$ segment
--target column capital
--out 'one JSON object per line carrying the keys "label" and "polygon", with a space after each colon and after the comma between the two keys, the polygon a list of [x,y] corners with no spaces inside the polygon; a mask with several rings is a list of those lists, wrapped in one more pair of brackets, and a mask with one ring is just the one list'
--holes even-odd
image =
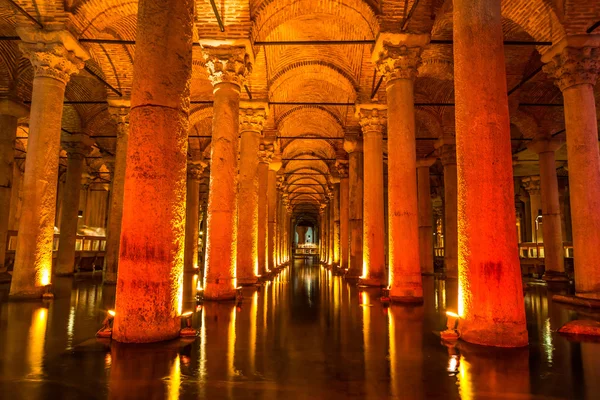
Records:
{"label": "column capital", "polygon": [[456,149],[455,138],[450,136],[444,136],[437,140],[434,146],[438,151],[439,156],[442,162],[442,165],[447,165],[456,164]]}
{"label": "column capital", "polygon": [[269,170],[272,171],[276,172],[280,170],[282,166],[281,154],[274,153],[269,164]]}
{"label": "column capital", "polygon": [[209,165],[206,161],[192,161],[188,162],[187,167],[187,173],[188,179],[199,181],[203,179],[204,170]]}
{"label": "column capital", "polygon": [[555,79],[554,83],[561,91],[577,85],[588,84],[595,85],[600,68],[600,35],[576,35],[572,36],[568,36],[555,45],[542,57],[542,61],[548,63],[542,68],[549,76]]}
{"label": "column capital", "polygon": [[259,146],[259,150],[258,154],[259,162],[267,164],[271,163],[275,154],[274,151],[274,145],[272,144],[261,143]]}
{"label": "column capital", "polygon": [[372,60],[377,67],[378,71],[384,76],[388,82],[398,79],[407,79],[414,80],[418,73],[417,69],[421,62],[421,53],[423,49],[429,42],[429,34],[421,34],[389,33],[384,32],[379,34],[372,55]]}
{"label": "column capital", "polygon": [[248,132],[246,131],[262,133],[266,119],[267,119],[269,110],[268,104],[264,102],[248,101],[240,101],[240,114],[239,116],[240,132]]}
{"label": "column capital", "polygon": [[556,151],[564,145],[564,141],[560,139],[550,138],[536,138],[527,145],[528,149],[538,154],[550,152],[554,153]]}
{"label": "column capital", "polygon": [[335,164],[341,179],[345,179],[349,177],[349,162],[348,160],[344,160],[338,159]]}
{"label": "column capital", "polygon": [[387,108],[385,105],[375,104],[356,104],[356,116],[362,128],[363,135],[367,133],[374,133],[383,134],[386,125],[387,115]]}
{"label": "column capital", "polygon": [[84,62],[90,58],[90,56],[86,49],[81,45],[71,33],[66,30],[54,30],[56,31],[44,30],[28,26],[19,26],[16,30],[22,41],[18,46],[25,57],[29,58],[34,68],[35,76],[43,76],[56,79],[66,84],[70,80],[70,76],[79,72],[85,66]]}
{"label": "column capital", "polygon": [[212,84],[216,86],[221,83],[231,83],[236,85],[241,88],[244,84],[247,76],[252,70],[252,53],[246,42],[207,40],[202,40],[200,43],[202,47],[202,51],[205,62],[205,66]]}
{"label": "column capital", "polygon": [[361,139],[359,135],[347,135],[344,139],[343,147],[346,152],[350,154],[356,152],[362,152],[362,143]]}
{"label": "column capital", "polygon": [[61,139],[61,146],[67,153],[68,158],[82,159],[91,152],[94,142],[88,135],[82,134],[73,134],[71,135],[63,135]]}
{"label": "column capital", "polygon": [[526,177],[522,178],[522,183],[525,189],[529,194],[530,196],[535,195],[539,195],[540,193],[540,187],[541,181],[539,176],[529,176],[531,177]]}
{"label": "column capital", "polygon": [[430,157],[426,158],[416,159],[416,168],[430,168],[437,160],[438,159],[433,157]]}
{"label": "column capital", "polygon": [[122,98],[108,98],[108,104],[109,106],[108,111],[110,115],[112,120],[114,121],[118,128],[128,128],[129,124],[130,99]]}
{"label": "column capital", "polygon": [[2,98],[0,101],[0,115],[8,115],[13,116],[17,118],[23,118],[29,116],[29,108],[25,105],[17,101],[10,99],[6,98]]}

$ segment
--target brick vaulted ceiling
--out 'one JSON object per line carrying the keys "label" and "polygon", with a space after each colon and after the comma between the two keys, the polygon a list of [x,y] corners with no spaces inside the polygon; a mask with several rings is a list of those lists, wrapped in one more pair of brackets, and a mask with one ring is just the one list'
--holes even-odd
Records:
{"label": "brick vaulted ceiling", "polygon": [[[452,0],[214,0],[226,30],[221,33],[209,0],[197,0],[196,5],[196,38],[248,38],[254,43],[255,62],[246,86],[253,98],[271,102],[332,103],[351,103],[369,101],[385,103],[385,82],[373,93],[378,80],[370,56],[372,44],[309,45],[260,45],[265,42],[374,40],[381,31],[430,33],[432,40],[452,40]],[[353,107],[348,105],[271,105],[265,131],[278,136],[288,182],[314,184],[295,188],[298,201],[320,199],[324,190],[315,184],[326,184],[335,170],[335,159],[346,158],[342,138],[359,130]],[[78,38],[135,41],[137,0],[14,0],[17,4],[44,25],[63,24]],[[503,28],[505,41],[535,41],[556,42],[567,34],[582,34],[600,18],[600,0],[502,0]],[[538,72],[510,96],[513,148],[516,154],[524,147],[524,140],[540,133],[557,133],[564,128],[562,107],[530,106],[541,103],[562,104],[561,94],[543,72]],[[432,43],[424,50],[415,89],[415,103],[454,103],[452,44]],[[131,91],[135,44],[86,43],[92,58],[86,63],[88,68],[125,96]],[[69,104],[64,107],[63,128],[70,132],[84,132],[95,138],[99,149],[111,153],[115,147],[116,128],[109,118],[106,103],[94,104]],[[21,56],[16,40],[0,40],[0,95],[30,100],[33,75],[30,63]],[[444,134],[454,135],[454,107],[419,105],[416,109],[417,135],[417,154],[422,157],[432,153],[434,140]],[[548,46],[506,45],[505,49],[508,92],[541,67],[540,55]],[[190,117],[190,152],[201,153],[210,158],[211,104],[193,104]],[[102,101],[117,94],[88,72],[82,72],[68,83],[66,94],[67,101]],[[191,101],[212,101],[212,88],[203,66],[200,47],[194,46]],[[15,25],[33,23],[15,10],[8,0],[1,0],[0,5],[0,37],[16,37]],[[88,162],[92,169],[104,169],[101,161]],[[293,139],[316,135],[319,139]],[[27,137],[25,128],[20,137]],[[20,152],[27,143],[20,143]]]}

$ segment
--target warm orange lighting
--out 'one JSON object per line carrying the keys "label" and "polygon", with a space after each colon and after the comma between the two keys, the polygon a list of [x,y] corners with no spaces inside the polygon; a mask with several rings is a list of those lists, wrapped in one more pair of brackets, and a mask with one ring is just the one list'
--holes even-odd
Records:
{"label": "warm orange lighting", "polygon": [[191,316],[193,313],[192,311],[188,311],[184,313],[180,316],[186,318]]}
{"label": "warm orange lighting", "polygon": [[110,316],[114,317],[116,314],[114,310],[108,310],[108,312],[107,312]]}
{"label": "warm orange lighting", "polygon": [[447,316],[455,318],[459,318],[461,317],[457,314],[453,312],[449,311],[447,311],[446,314]]}

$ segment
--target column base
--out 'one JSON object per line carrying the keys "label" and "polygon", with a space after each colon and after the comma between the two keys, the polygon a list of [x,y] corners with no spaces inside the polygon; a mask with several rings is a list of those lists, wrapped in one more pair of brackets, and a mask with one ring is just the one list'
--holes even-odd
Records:
{"label": "column base", "polygon": [[382,281],[384,280],[377,278],[360,278],[357,285],[361,286],[380,287],[384,287],[385,285]]}
{"label": "column base", "polygon": [[251,286],[255,285],[258,281],[258,279],[255,275],[254,277],[242,278],[238,277],[237,280],[237,284],[243,286]]}
{"label": "column base", "polygon": [[564,303],[576,306],[585,307],[596,309],[600,309],[600,293],[584,293],[582,294],[576,294],[575,296],[569,295],[556,295],[552,296],[553,301]]}
{"label": "column base", "polygon": [[0,272],[0,284],[3,283],[10,283],[12,279],[12,275],[7,272]]}
{"label": "column base", "polygon": [[344,278],[347,282],[356,284],[357,283],[360,281],[360,276],[354,276],[346,274],[344,277]]}
{"label": "column base", "polygon": [[493,321],[483,321],[485,320],[467,322],[463,320],[459,320],[458,330],[461,336],[460,338],[467,342],[484,346],[512,348],[520,347],[524,347],[528,345],[528,336],[526,328],[526,324],[504,323]]}
{"label": "column base", "polygon": [[542,277],[543,280],[547,282],[562,282],[566,283],[570,281],[569,279],[564,272],[550,271],[546,271]]}
{"label": "column base", "polygon": [[71,277],[73,276],[75,272],[61,272],[57,271],[53,274],[57,277]]}
{"label": "column base", "polygon": [[205,285],[203,297],[204,300],[213,301],[228,301],[236,299],[236,288],[232,287],[232,281],[229,279],[222,279],[220,283],[206,281]]}
{"label": "column base", "polygon": [[15,293],[9,294],[9,300],[19,301],[36,300],[41,300],[44,296],[46,290],[43,286],[39,288],[36,288],[32,290],[26,290]]}
{"label": "column base", "polygon": [[390,297],[391,301],[395,303],[416,304],[422,304],[424,300],[423,301],[423,297],[405,296],[397,296],[391,295]]}
{"label": "column base", "polygon": [[103,284],[108,285],[116,285],[117,281],[117,273],[110,272],[106,272],[106,270],[103,275]]}

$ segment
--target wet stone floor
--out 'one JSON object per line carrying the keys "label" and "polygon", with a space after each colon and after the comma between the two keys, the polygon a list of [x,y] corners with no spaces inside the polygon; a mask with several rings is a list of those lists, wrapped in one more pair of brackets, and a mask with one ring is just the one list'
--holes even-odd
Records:
{"label": "wet stone floor", "polygon": [[[418,307],[396,306],[383,308],[377,290],[364,290],[343,281],[317,265],[298,260],[262,289],[245,288],[243,304],[206,302],[193,316],[193,324],[199,331],[198,338],[151,345],[124,345],[94,338],[107,311],[114,306],[114,287],[103,287],[99,275],[57,279],[55,283],[56,298],[52,303],[7,302],[8,286],[0,286],[0,399],[20,400],[51,399],[332,399],[600,399],[600,343],[570,341],[554,332],[564,323],[574,318],[599,317],[552,302],[552,293],[544,285],[525,285],[530,346],[522,349],[490,349],[461,343],[454,348],[445,347],[434,333],[444,327],[446,310],[455,308],[456,282],[424,277],[425,304]],[[192,289],[196,286],[196,277],[186,276],[185,310],[196,310]]]}

